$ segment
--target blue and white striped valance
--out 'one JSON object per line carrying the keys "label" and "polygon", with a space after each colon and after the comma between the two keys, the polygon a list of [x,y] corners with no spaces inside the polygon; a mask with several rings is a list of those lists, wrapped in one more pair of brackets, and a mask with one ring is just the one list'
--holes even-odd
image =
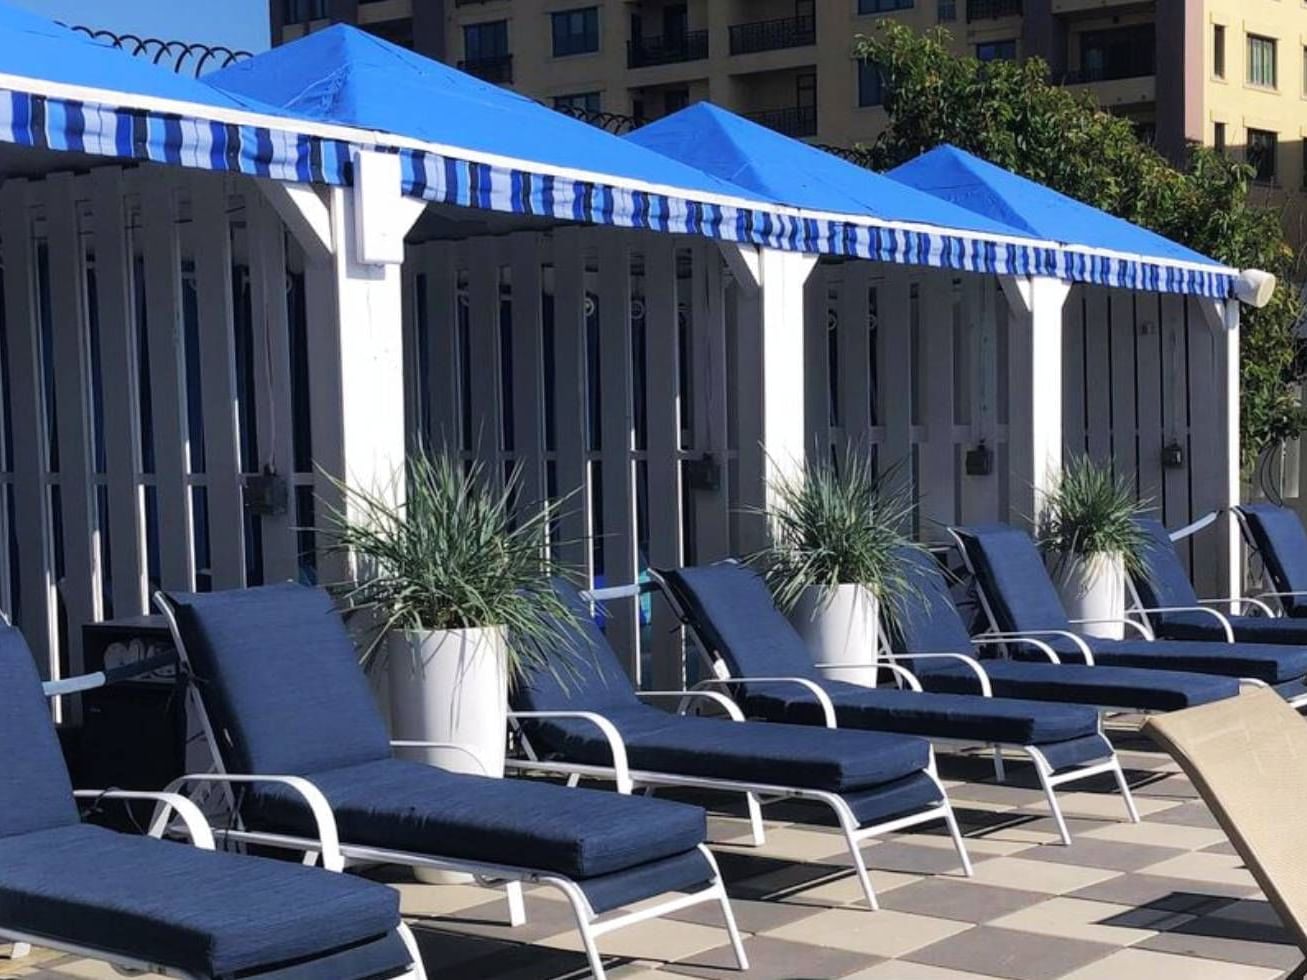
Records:
{"label": "blue and white striped valance", "polygon": [[1234,276],[1218,267],[1209,269],[1099,254],[1084,249],[995,240],[933,231],[868,226],[846,221],[796,217],[757,208],[735,207],[481,163],[406,148],[401,152],[405,194],[432,202],[596,224],[694,235],[779,249],[992,274],[1050,276],[1074,282],[1223,299],[1232,295]]}
{"label": "blue and white striped valance", "polygon": [[[1054,276],[1065,280],[1123,288],[1223,298],[1232,296],[1233,276],[1227,271],[1100,255],[1082,249],[1051,247],[924,230],[867,226],[843,220],[804,218],[759,208],[726,205],[476,162],[414,149],[400,149],[405,194],[433,202],[579,222],[693,235],[786,250],[993,274]],[[0,89],[0,142],[297,182],[345,186],[352,184],[351,142],[296,132],[292,119],[282,128],[237,124]]]}

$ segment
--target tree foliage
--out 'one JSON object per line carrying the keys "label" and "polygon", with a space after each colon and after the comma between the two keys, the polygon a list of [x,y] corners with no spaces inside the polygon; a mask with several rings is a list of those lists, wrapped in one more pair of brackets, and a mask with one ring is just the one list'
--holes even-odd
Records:
{"label": "tree foliage", "polygon": [[1278,211],[1249,202],[1252,168],[1207,148],[1193,147],[1181,169],[1139,139],[1130,121],[1103,111],[1090,95],[1051,84],[1047,64],[1039,59],[985,62],[955,55],[942,28],[921,36],[902,23],[886,20],[870,35],[855,38],[855,54],[880,68],[890,125],[864,152],[868,166],[888,169],[946,142],[1075,198],[1153,230],[1236,268],[1261,268],[1278,276],[1280,284],[1269,306],[1259,311],[1244,309],[1242,340],[1242,430],[1245,465],[1277,440],[1296,436],[1307,424],[1295,387],[1305,373],[1301,346],[1293,331],[1302,307],[1291,281],[1296,256],[1286,240]]}

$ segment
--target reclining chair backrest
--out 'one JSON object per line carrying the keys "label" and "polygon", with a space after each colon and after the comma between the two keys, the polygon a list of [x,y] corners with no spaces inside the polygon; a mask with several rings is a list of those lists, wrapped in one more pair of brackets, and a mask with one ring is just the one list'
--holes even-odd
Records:
{"label": "reclining chair backrest", "polygon": [[956,529],[967,557],[1000,631],[1017,632],[1036,630],[1072,630],[1071,625],[1042,557],[1028,533],[1008,525],[991,524]]}
{"label": "reclining chair backrest", "polygon": [[564,638],[553,647],[544,651],[556,666],[557,675],[544,667],[527,670],[512,695],[514,707],[520,710],[600,710],[624,707],[638,707],[642,704],[636,696],[630,679],[604,634],[594,622],[589,605],[574,586],[557,578],[553,584],[554,590],[577,617],[580,627],[555,624]]}
{"label": "reclining chair backrest", "polygon": [[167,595],[194,679],[228,765],[238,771],[271,774],[307,774],[379,760],[391,755],[387,731],[358,660],[356,648],[331,598],[322,590],[291,583],[222,592]]}
{"label": "reclining chair backrest", "polygon": [[[906,575],[911,591],[893,612],[890,641],[895,651],[905,653],[958,653],[971,655],[973,649],[970,634],[954,602],[946,572],[932,555],[917,548],[904,547],[897,550],[896,557]],[[921,660],[904,664],[916,674],[927,674],[934,670],[949,670],[951,665],[946,661]]]}
{"label": "reclining chair backrest", "polygon": [[[1145,535],[1144,551],[1142,556],[1143,574],[1133,577],[1133,583],[1144,607],[1194,607],[1199,605],[1199,597],[1195,591],[1165,526],[1157,518],[1135,518],[1135,523]],[[1151,618],[1160,624],[1184,615],[1172,613],[1168,614],[1152,614]]]}
{"label": "reclining chair backrest", "polygon": [[[1295,591],[1307,591],[1307,532],[1297,514],[1288,508],[1265,503],[1239,505],[1254,545],[1260,554],[1274,590],[1286,592]],[[1280,601],[1286,616],[1307,616],[1307,596],[1285,596]]]}
{"label": "reclining chair backrest", "polygon": [[15,628],[0,623],[0,690],[3,694],[0,713],[0,838],[79,823],[80,819],[67,769],[32,653],[21,633]]}
{"label": "reclining chair backrest", "polygon": [[792,625],[777,608],[766,584],[754,570],[740,564],[725,563],[707,566],[689,567],[661,573],[674,598],[691,620],[700,639],[722,657],[733,676],[748,677],[786,676],[821,680],[806,645]]}
{"label": "reclining chair backrest", "polygon": [[1307,786],[1302,777],[1307,768],[1307,725],[1292,707],[1274,690],[1262,690],[1183,711],[1151,716],[1143,728],[1176,759],[1199,792],[1283,922],[1301,947],[1307,951],[1307,835],[1297,832],[1307,805]]}

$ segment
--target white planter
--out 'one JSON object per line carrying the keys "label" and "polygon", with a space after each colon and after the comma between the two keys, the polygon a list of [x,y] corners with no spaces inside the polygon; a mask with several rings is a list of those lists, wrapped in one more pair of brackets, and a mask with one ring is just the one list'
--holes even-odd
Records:
{"label": "white planter", "polygon": [[868,686],[876,685],[876,665],[879,655],[879,601],[866,587],[854,584],[836,586],[833,592],[815,587],[807,589],[789,618],[803,639],[815,663],[850,665],[842,668],[822,671],[825,678]]}
{"label": "white planter", "polygon": [[[473,629],[452,631],[392,632],[387,638],[387,675],[392,737],[398,740],[431,741],[457,744],[474,753],[480,765],[464,751],[449,749],[396,749],[397,756],[453,771],[503,777],[507,726],[507,664],[504,635],[501,629]],[[436,885],[471,881],[470,875],[417,868],[413,869],[418,880]]]}
{"label": "white planter", "polygon": [[[1118,555],[1098,555],[1090,558],[1071,557],[1064,560],[1054,560],[1052,566],[1059,593],[1068,616],[1071,620],[1121,620],[1125,614],[1125,573],[1122,558]],[[1111,639],[1123,639],[1125,627],[1116,623],[1090,624],[1077,628],[1088,634]]]}

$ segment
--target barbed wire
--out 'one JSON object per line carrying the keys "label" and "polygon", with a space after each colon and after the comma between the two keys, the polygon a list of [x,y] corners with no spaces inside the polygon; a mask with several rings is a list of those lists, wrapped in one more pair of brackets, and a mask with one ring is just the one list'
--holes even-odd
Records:
{"label": "barbed wire", "polygon": [[165,39],[131,33],[118,33],[110,30],[79,25],[62,24],[70,29],[97,41],[107,41],[114,47],[127,52],[132,56],[150,60],[154,64],[169,67],[178,74],[190,73],[197,78],[206,71],[224,68],[253,56],[251,52],[225,46]]}

